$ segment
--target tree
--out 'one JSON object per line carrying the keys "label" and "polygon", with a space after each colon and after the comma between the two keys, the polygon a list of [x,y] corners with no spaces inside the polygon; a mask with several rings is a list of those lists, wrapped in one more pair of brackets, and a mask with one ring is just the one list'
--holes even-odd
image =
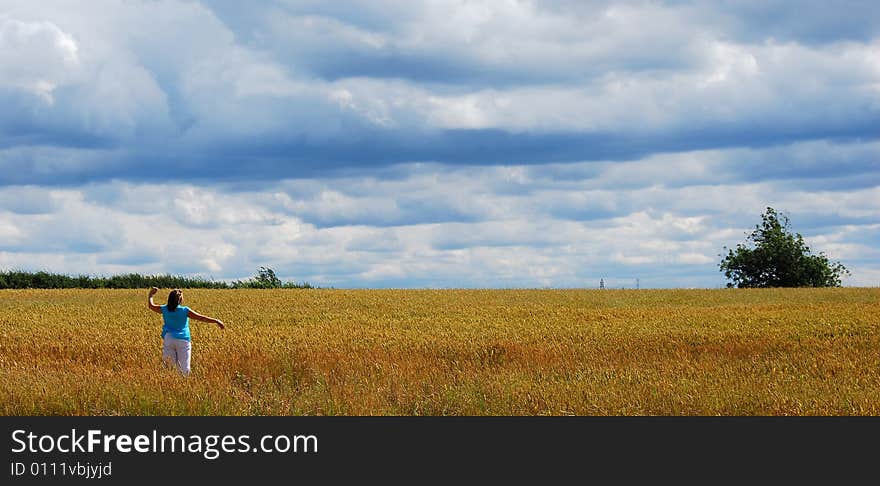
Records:
{"label": "tree", "polygon": [[257,274],[254,278],[256,284],[255,286],[259,288],[278,288],[282,286],[281,280],[276,276],[274,271],[270,268],[261,266],[259,269]]}
{"label": "tree", "polygon": [[831,263],[825,254],[812,255],[810,249],[805,243],[800,233],[792,234],[790,230],[790,220],[785,214],[781,215],[770,206],[762,215],[762,221],[746,239],[755,245],[740,244],[734,249],[723,248],[728,251],[719,266],[726,278],[733,281],[726,286],[745,288],[762,287],[832,287],[841,285],[841,276],[851,274],[840,262]]}

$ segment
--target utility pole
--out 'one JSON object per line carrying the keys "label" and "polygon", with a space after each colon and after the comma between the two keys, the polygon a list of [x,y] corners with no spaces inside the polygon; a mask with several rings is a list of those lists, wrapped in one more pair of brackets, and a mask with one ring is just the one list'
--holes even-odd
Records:
{"label": "utility pole", "polygon": [[639,286],[639,278],[636,278],[636,285],[637,291],[640,287]]}
{"label": "utility pole", "polygon": [[602,278],[600,278],[600,283],[599,288],[601,289],[605,289],[604,279]]}

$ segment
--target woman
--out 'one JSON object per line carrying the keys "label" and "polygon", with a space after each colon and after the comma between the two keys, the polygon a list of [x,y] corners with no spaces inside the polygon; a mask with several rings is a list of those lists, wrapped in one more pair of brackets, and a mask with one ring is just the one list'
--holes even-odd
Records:
{"label": "woman", "polygon": [[220,319],[203,316],[183,305],[183,298],[181,289],[175,289],[170,292],[166,305],[158,306],[153,301],[153,297],[158,291],[158,287],[152,287],[149,293],[148,307],[155,312],[162,314],[163,318],[162,336],[163,340],[163,361],[167,366],[172,364],[185,376],[190,374],[191,346],[189,322],[190,318],[205,322],[215,323],[222,329],[226,328]]}

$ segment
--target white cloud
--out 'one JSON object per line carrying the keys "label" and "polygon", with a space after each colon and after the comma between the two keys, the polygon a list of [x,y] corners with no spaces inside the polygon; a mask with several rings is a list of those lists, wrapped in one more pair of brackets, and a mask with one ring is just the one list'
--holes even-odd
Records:
{"label": "white cloud", "polygon": [[53,93],[58,86],[71,82],[77,77],[80,64],[77,41],[51,21],[26,22],[0,14],[0,87],[20,89],[39,97],[44,102],[51,105],[54,101]]}
{"label": "white cloud", "polygon": [[12,244],[21,244],[21,237],[23,233],[18,227],[11,222],[0,219],[0,237],[7,245]]}
{"label": "white cloud", "polygon": [[700,253],[683,253],[678,255],[676,262],[683,264],[692,264],[701,265],[717,263],[715,256],[710,256]]}
{"label": "white cloud", "polygon": [[[118,135],[135,137],[143,127],[167,129],[171,119],[189,139],[207,144],[215,136],[261,136],[300,133],[324,137],[341,136],[358,123],[407,133],[427,128],[597,132],[660,134],[732,123],[746,131],[753,122],[801,130],[807,124],[843,124],[869,116],[866,105],[877,107],[878,66],[877,43],[839,42],[823,46],[770,39],[746,43],[724,34],[727,24],[711,16],[708,24],[701,22],[704,9],[645,3],[596,4],[586,10],[566,3],[559,7],[530,2],[427,2],[405,9],[395,8],[383,31],[354,25],[350,18],[308,13],[308,4],[267,7],[256,17],[264,28],[251,44],[205,6],[195,2],[106,3],[77,10],[53,2],[16,5],[0,22],[0,83],[24,89],[50,102],[59,85],[79,86],[69,109],[88,116],[67,121],[88,133],[103,135],[120,126]],[[336,60],[356,66],[364,63],[376,66],[340,79],[322,79],[310,71],[315,63]],[[444,69],[454,76],[485,70],[490,78],[453,88],[444,84]],[[414,73],[395,73],[395,63],[412,61]],[[437,83],[418,77],[436,75]]]}

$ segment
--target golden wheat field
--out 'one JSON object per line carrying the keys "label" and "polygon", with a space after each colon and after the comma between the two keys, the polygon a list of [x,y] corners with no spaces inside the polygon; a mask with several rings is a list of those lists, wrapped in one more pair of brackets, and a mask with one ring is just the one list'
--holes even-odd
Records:
{"label": "golden wheat field", "polygon": [[[187,379],[161,367],[161,316],[146,309],[146,290],[0,290],[0,410],[7,415],[880,415],[880,288],[833,288],[829,289],[596,290],[184,290],[185,303],[198,312],[223,319],[228,329],[192,320],[193,373]],[[157,295],[156,303],[163,303],[167,289]]]}

